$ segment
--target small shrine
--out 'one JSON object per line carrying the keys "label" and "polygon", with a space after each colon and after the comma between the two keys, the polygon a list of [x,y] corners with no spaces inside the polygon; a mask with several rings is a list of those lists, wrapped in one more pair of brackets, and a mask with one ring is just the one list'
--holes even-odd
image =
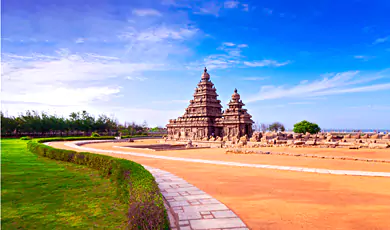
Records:
{"label": "small shrine", "polygon": [[181,140],[209,140],[209,138],[221,137],[226,137],[230,139],[234,137],[238,138],[247,135],[249,138],[252,134],[252,126],[253,122],[250,115],[247,110],[242,108],[244,106],[236,89],[235,89],[227,109],[222,113],[221,101],[217,97],[216,89],[210,80],[210,76],[206,67],[197,86],[193,95],[194,99],[189,101],[190,105],[186,108],[183,116],[169,120],[169,124],[167,125],[168,133],[168,139]]}

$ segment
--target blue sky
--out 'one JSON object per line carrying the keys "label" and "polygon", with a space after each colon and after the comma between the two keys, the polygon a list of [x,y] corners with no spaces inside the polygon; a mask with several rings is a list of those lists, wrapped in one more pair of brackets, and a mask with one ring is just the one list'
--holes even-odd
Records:
{"label": "blue sky", "polygon": [[2,0],[2,33],[1,37],[2,59],[2,110],[12,115],[31,109],[67,116],[72,111],[86,110],[91,113],[113,115],[121,122],[128,121],[141,122],[145,120],[151,125],[165,125],[169,119],[182,115],[206,65],[225,109],[235,87],[255,121],[260,123],[281,122],[290,129],[295,123],[304,119],[317,123],[323,128],[355,128],[390,129],[390,4],[387,0],[303,1],[191,1],[187,0],[119,1],[87,0],[83,1],[35,0]]}

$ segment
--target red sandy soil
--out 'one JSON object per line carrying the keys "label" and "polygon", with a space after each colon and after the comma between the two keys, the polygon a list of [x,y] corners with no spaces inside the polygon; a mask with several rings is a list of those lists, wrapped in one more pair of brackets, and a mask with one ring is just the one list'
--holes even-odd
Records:
{"label": "red sandy soil", "polygon": [[[388,230],[390,225],[390,178],[332,175],[239,167],[235,167],[156,159],[117,154],[107,154],[115,157],[128,159],[143,164],[171,172],[208,193],[225,204],[240,216],[251,229],[275,229],[279,230],[316,229],[354,229],[358,230],[379,229]],[[301,161],[305,161],[306,166],[312,167],[325,166],[334,168],[363,170],[372,169],[372,171],[389,171],[390,164],[385,164],[349,161],[300,158],[266,155],[226,155],[222,150],[214,149],[207,149],[207,151],[199,150],[186,150],[167,152],[141,151],[159,155],[185,156],[194,158],[211,159],[252,163],[269,162],[279,165],[290,165],[297,164]],[[118,143],[90,144],[88,147],[110,149],[110,145],[118,145]],[[62,143],[54,143],[54,147],[70,149]],[[111,148],[117,150],[123,151],[123,149]]]}
{"label": "red sandy soil", "polygon": [[[85,146],[93,148],[97,148],[107,150],[138,152],[146,153],[156,155],[170,156],[186,158],[191,158],[211,160],[230,161],[234,162],[258,164],[293,166],[307,167],[329,169],[354,170],[371,171],[390,172],[390,163],[385,163],[369,162],[345,160],[331,159],[325,159],[302,157],[274,155],[258,154],[225,154],[226,149],[216,148],[182,150],[162,151],[156,151],[144,150],[133,148],[129,149],[123,148],[116,148],[112,146],[123,146],[140,145],[157,144],[156,140],[149,139],[147,140],[141,140],[131,143],[110,143],[90,144]],[[310,150],[318,152],[324,155],[331,153],[335,155],[341,155],[345,156],[351,154],[352,157],[354,153],[348,149],[321,149],[307,148],[305,153],[312,154]],[[387,159],[390,159],[390,149],[386,149],[385,151],[379,150],[365,150],[367,155],[360,155],[360,157],[371,155],[381,154],[383,156],[387,154],[388,155]],[[267,151],[272,151],[272,148],[264,150]],[[280,150],[275,150],[275,152],[283,152]],[[298,150],[297,153],[301,153]]]}

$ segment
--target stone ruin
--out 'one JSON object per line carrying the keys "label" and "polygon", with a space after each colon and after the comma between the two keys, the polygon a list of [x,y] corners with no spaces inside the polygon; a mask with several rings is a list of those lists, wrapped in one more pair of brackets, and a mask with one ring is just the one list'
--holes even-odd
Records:
{"label": "stone ruin", "polygon": [[[360,133],[354,134],[342,134],[326,133],[312,134],[308,133],[304,134],[288,133],[278,132],[280,133],[272,132],[262,133],[258,132],[254,132],[252,138],[247,142],[246,147],[278,147],[286,146],[295,148],[298,147],[314,147],[333,148],[340,147],[353,149],[366,148],[386,148],[390,147],[390,134],[370,134],[366,133],[364,134]],[[242,147],[241,145],[236,147]]]}

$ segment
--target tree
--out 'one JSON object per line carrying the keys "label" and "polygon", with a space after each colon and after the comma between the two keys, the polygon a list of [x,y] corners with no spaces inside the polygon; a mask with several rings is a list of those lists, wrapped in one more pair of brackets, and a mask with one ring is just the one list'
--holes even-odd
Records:
{"label": "tree", "polygon": [[311,134],[315,134],[321,131],[320,127],[315,123],[312,123],[305,120],[304,120],[300,122],[299,122],[294,125],[294,129],[292,130],[296,133],[305,133],[309,132]]}
{"label": "tree", "polygon": [[275,122],[271,124],[268,126],[268,129],[271,131],[276,131],[274,132],[281,131],[283,130],[281,129],[285,130],[284,125],[279,122]]}

